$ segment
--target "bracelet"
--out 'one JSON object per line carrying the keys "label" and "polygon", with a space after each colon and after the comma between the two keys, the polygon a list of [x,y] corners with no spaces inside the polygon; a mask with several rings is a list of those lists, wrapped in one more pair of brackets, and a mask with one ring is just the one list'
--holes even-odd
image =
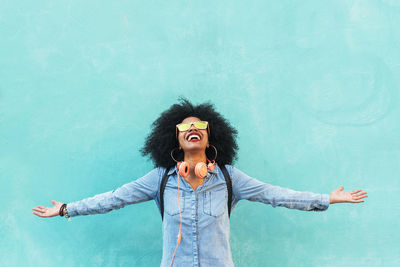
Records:
{"label": "bracelet", "polygon": [[70,217],[68,213],[67,207],[65,206],[63,210],[64,217],[67,219],[69,220],[67,221],[70,221]]}
{"label": "bracelet", "polygon": [[60,207],[59,214],[62,218],[64,215],[64,209],[66,206],[66,204],[64,204]]}
{"label": "bracelet", "polygon": [[70,217],[68,213],[67,206],[66,208],[67,204],[64,204],[60,207],[59,214],[62,217],[64,217],[70,221]]}

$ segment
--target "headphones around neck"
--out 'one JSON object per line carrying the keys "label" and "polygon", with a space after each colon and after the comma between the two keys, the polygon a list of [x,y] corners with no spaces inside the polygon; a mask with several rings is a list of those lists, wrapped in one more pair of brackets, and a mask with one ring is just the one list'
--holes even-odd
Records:
{"label": "headphones around neck", "polygon": [[[209,171],[212,171],[215,167],[215,160],[217,156],[217,150],[214,145],[209,145],[214,148],[215,152],[215,156],[214,160],[210,161],[211,160],[207,159],[208,163],[207,166],[204,162],[200,162],[196,164],[195,169],[195,176],[201,179],[204,179]],[[176,148],[174,148],[170,153],[172,158],[176,163],[177,161],[177,168],[179,172],[180,175],[185,178],[189,175],[190,169],[190,167],[188,163],[184,161],[178,161],[173,157],[173,153]]]}

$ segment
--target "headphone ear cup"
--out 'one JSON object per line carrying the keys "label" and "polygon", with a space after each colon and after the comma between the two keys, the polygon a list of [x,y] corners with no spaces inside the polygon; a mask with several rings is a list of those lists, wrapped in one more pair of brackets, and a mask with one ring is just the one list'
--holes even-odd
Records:
{"label": "headphone ear cup", "polygon": [[208,162],[209,162],[207,166],[209,171],[213,171],[215,167],[215,160],[212,161],[212,163],[209,159]]}
{"label": "headphone ear cup", "polygon": [[199,162],[201,163],[197,163],[195,169],[195,175],[199,178],[204,178],[207,174],[208,170],[207,169],[207,165],[203,162]]}
{"label": "headphone ear cup", "polygon": [[213,171],[215,167],[215,164],[213,163],[209,163],[208,165],[208,169],[209,171]]}
{"label": "headphone ear cup", "polygon": [[177,167],[179,171],[179,174],[183,177],[187,177],[189,174],[189,165],[188,163],[183,161],[184,162],[179,162],[177,163]]}

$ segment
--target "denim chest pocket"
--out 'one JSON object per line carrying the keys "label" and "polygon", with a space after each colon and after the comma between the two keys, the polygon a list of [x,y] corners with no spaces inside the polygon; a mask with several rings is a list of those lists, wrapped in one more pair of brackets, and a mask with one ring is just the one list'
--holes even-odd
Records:
{"label": "denim chest pocket", "polygon": [[[168,215],[173,216],[179,214],[178,198],[178,194],[177,190],[173,190],[169,189],[166,188],[164,192],[164,210]],[[180,212],[183,213],[185,206],[185,196],[184,191],[180,190],[179,191],[179,196]]]}
{"label": "denim chest pocket", "polygon": [[215,217],[217,217],[223,214],[227,208],[227,191],[225,188],[224,190],[212,191],[203,192],[203,212],[208,215]]}

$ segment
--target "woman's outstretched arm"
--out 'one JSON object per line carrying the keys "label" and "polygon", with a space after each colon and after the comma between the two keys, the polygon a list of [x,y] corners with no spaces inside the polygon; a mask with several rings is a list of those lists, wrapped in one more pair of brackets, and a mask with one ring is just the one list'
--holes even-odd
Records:
{"label": "woman's outstretched arm", "polygon": [[[70,217],[82,215],[105,213],[115,209],[119,209],[127,205],[147,201],[155,198],[158,191],[160,179],[160,172],[159,168],[155,168],[144,176],[136,180],[126,184],[114,190],[75,202],[68,203],[66,208]],[[52,203],[54,207],[47,207],[39,205],[35,208],[33,214],[42,217],[52,217],[57,216],[63,203],[53,200]]]}
{"label": "woman's outstretched arm", "polygon": [[280,206],[292,209],[295,209],[307,211],[323,211],[328,209],[329,205],[334,203],[347,202],[357,203],[362,202],[361,198],[367,197],[366,192],[360,192],[363,190],[355,190],[351,192],[342,192],[343,186],[333,191],[329,194],[321,194],[309,192],[297,191],[288,188],[267,184],[249,176],[231,165],[232,186],[236,201],[243,199],[260,202],[274,206],[272,207]]}

